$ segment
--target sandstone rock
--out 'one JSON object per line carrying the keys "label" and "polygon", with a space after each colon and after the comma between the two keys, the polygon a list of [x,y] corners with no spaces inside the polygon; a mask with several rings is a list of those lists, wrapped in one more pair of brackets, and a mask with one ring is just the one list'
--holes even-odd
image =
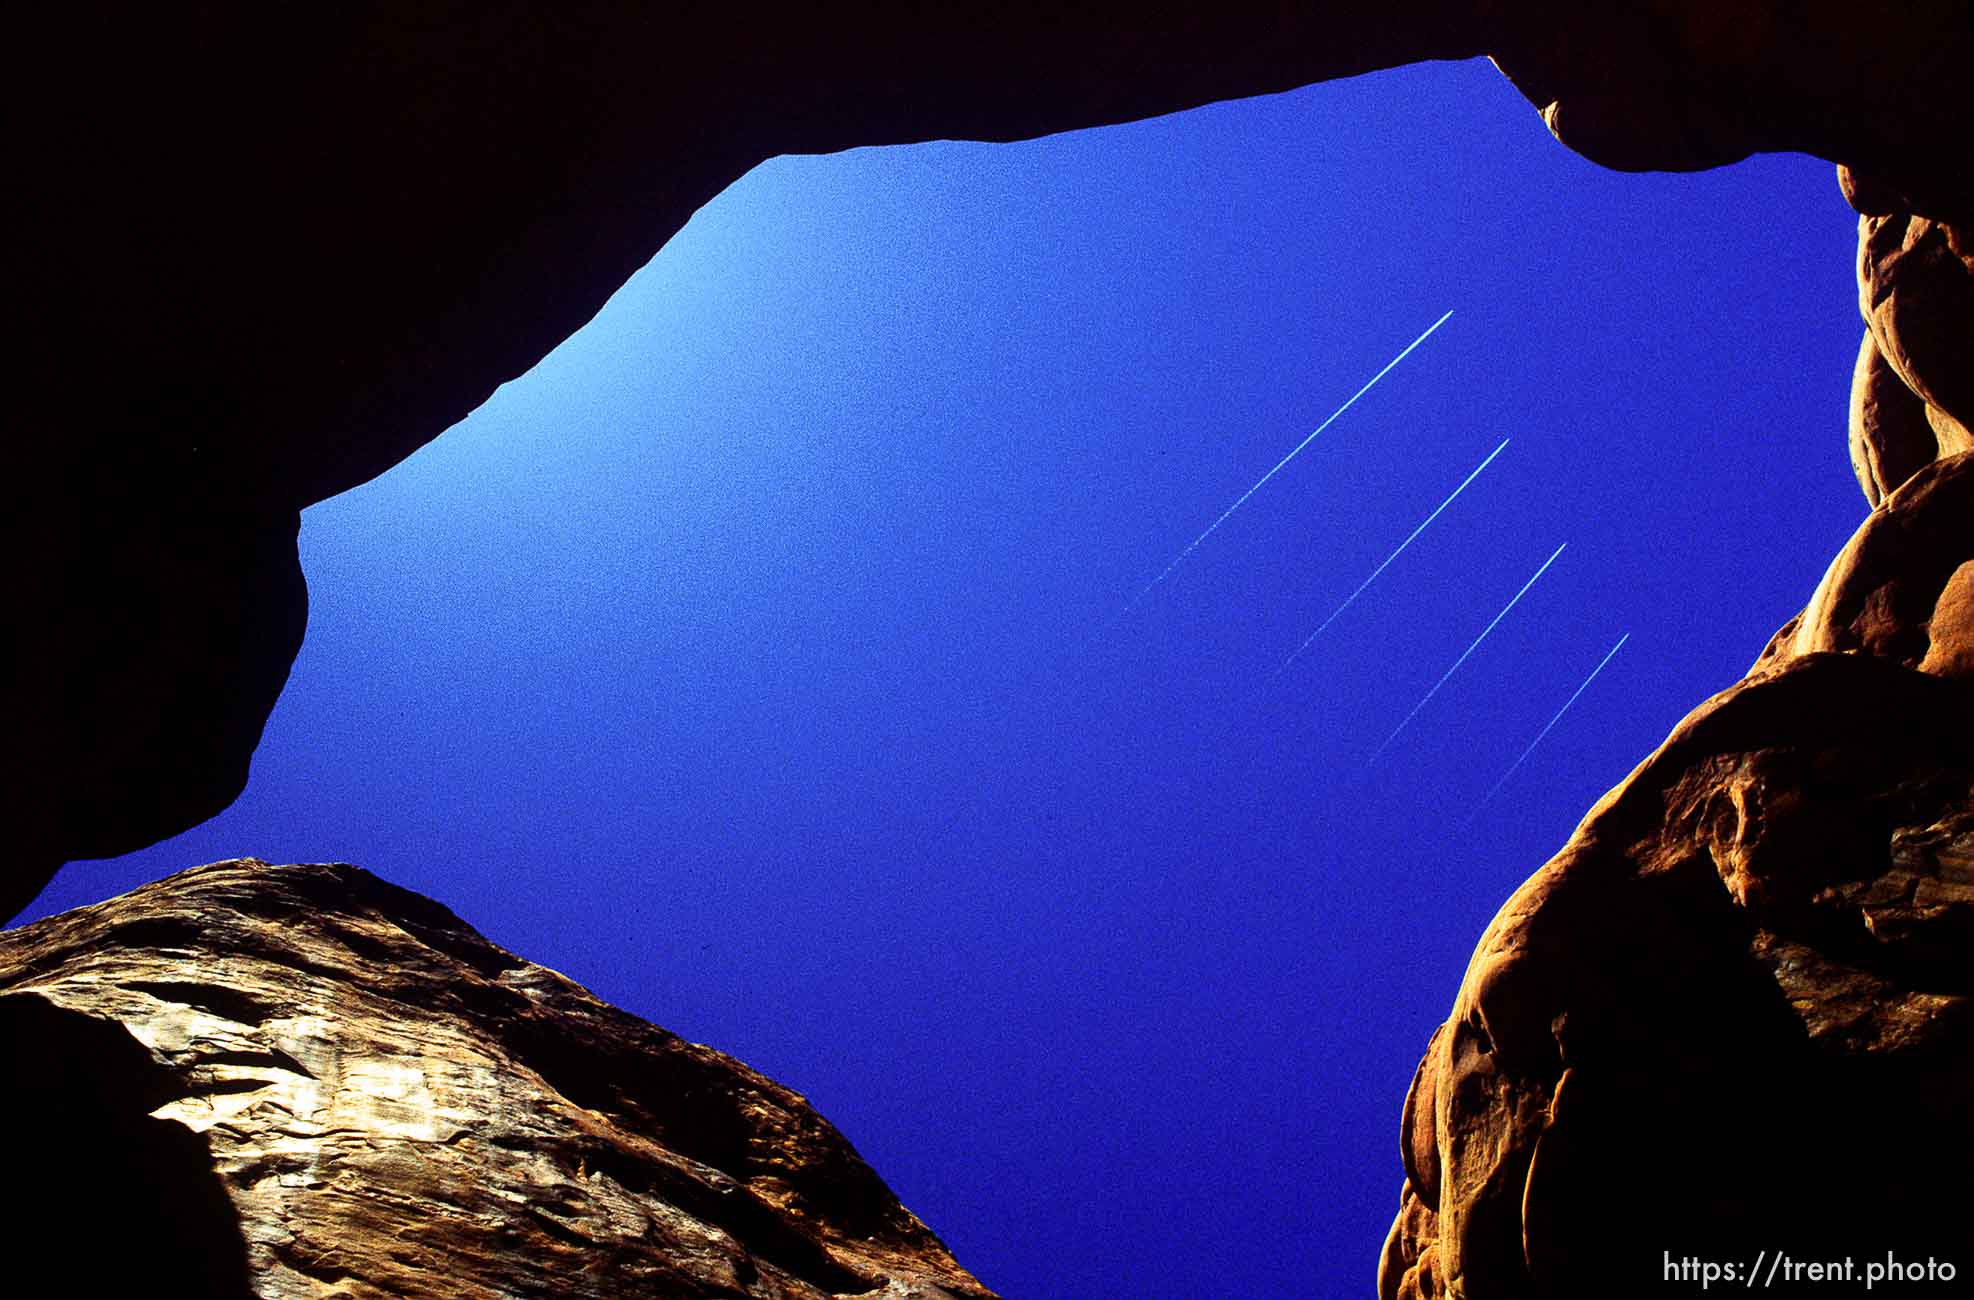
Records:
{"label": "sandstone rock", "polygon": [[1974,333],[1974,234],[1961,227],[1905,213],[1860,217],[1858,270],[1859,308],[1880,352],[1894,372],[1923,400],[1958,420],[1974,417],[1974,377],[1969,377],[1970,333]]}
{"label": "sandstone rock", "polygon": [[[1968,231],[1974,222],[1963,85],[1974,47],[1965,0],[1571,4],[1550,0],[1413,0],[1395,5],[876,6],[769,22],[745,8],[420,1],[299,11],[226,1],[185,11],[86,2],[33,8],[10,27],[10,180],[0,270],[12,317],[0,587],[26,648],[5,686],[0,788],[12,839],[0,907],[18,908],[64,858],[123,851],[183,829],[229,802],[299,642],[306,603],[292,548],[297,510],[396,464],[578,328],[701,203],[768,156],[946,136],[1013,140],[1418,60],[1490,52],[1564,142],[1613,167],[1705,167],[1760,149],[1803,148],[1835,160],[1864,219],[1860,279],[1869,331],[1851,437],[1862,483],[1881,509],[1747,683],[1701,707],[1501,912],[1407,1102],[1407,1197],[1384,1260],[1384,1294],[1608,1294],[1625,1287],[1602,1244],[1705,1243],[1710,1223],[1910,1234],[1957,1204],[1946,1175],[1967,1162],[1965,671],[1974,585],[1957,510],[1970,440]],[[623,1018],[358,873],[234,865],[8,936],[4,1023],[46,1045],[57,1068],[11,1084],[59,1202],[104,1195],[79,1168],[209,1170],[160,1190],[125,1176],[114,1212],[153,1227],[211,1294],[409,1286],[442,1272],[455,1293],[584,1294],[570,1258],[597,1264],[596,1292],[813,1294],[866,1283],[978,1292],[825,1125],[759,1076]],[[75,1242],[54,1212],[29,1222],[50,1241]],[[528,1185],[509,1200],[481,1170]]]}
{"label": "sandstone rock", "polygon": [[1852,469],[1868,502],[1874,507],[1921,468],[1940,457],[1940,441],[1928,418],[1928,407],[1885,361],[1870,330],[1865,331],[1852,381],[1849,427]]}
{"label": "sandstone rock", "polygon": [[906,1300],[985,1300],[990,1295],[896,1199],[841,1135],[795,1094],[713,1050],[686,1042],[599,1001],[571,981],[493,946],[443,907],[350,866],[276,866],[246,859],[196,868],[119,898],[0,934],[0,1030],[11,1066],[0,1089],[20,1144],[9,1149],[9,1184],[38,1192],[22,1215],[9,1220],[11,1256],[87,1260],[88,1294],[293,1297],[818,1297],[851,1294]]}
{"label": "sandstone rock", "polygon": [[[1934,457],[1974,450],[1974,435],[1967,426],[1974,418],[1974,236],[1968,229],[1900,212],[1860,217],[1858,277],[1860,306],[1877,362],[1861,361],[1853,383],[1853,447],[1861,440],[1880,451],[1886,491],[1903,481],[1897,471],[1932,444]],[[1914,412],[1924,420],[1924,429],[1914,425]],[[1902,385],[1911,396],[1899,396],[1893,389]]]}
{"label": "sandstone rock", "polygon": [[1401,1137],[1405,1185],[1378,1275],[1380,1297],[1532,1297],[1664,1293],[1663,1258],[1751,1259],[1756,1250],[1790,1249],[1801,1259],[1938,1251],[1964,1229],[1965,1171],[1974,1155],[1974,873],[1974,700],[1961,673],[1965,634],[1958,614],[1936,642],[1926,627],[1967,602],[1959,567],[1974,534],[1959,526],[1974,466],[1966,456],[1925,469],[1871,517],[1802,617],[1779,635],[1746,681],[1706,702],[1587,816],[1567,845],[1504,905],[1478,946],[1449,1018],[1434,1036],[1407,1099]]}
{"label": "sandstone rock", "polygon": [[[1974,876],[1974,692],[1974,443],[1962,421],[1973,408],[1974,289],[1963,229],[1888,209],[1862,217],[1858,279],[1867,328],[1854,378],[1851,432],[1854,469],[1874,511],[1832,563],[1805,609],[1774,636],[1743,683],[1705,703],[1587,817],[1562,851],[1506,903],[1478,947],[1450,1018],[1433,1037],[1406,1103],[1401,1135],[1406,1184],[1380,1267],[1381,1297],[1527,1297],[1660,1292],[1664,1256],[1744,1260],[1756,1250],[1792,1249],[1803,1260],[1894,1249],[1919,1253],[1956,1239],[1967,1196],[1959,1174],[1974,1157]],[[1846,192],[1867,211],[1890,201],[1847,174]]]}
{"label": "sandstone rock", "polygon": [[1757,673],[1802,656],[1823,652],[1862,652],[1943,676],[1964,677],[1974,658],[1974,609],[1969,606],[1969,584],[1974,576],[1974,455],[1966,453],[1926,465],[1874,510],[1831,564],[1804,611],[1778,631],[1754,667]]}

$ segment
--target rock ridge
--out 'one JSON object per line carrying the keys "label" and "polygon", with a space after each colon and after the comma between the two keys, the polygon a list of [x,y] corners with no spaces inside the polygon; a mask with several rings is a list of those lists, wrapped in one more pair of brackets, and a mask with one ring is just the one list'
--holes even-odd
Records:
{"label": "rock ridge", "polygon": [[1705,702],[1586,816],[1566,845],[1504,904],[1480,941],[1448,1018],[1433,1035],[1402,1109],[1402,1201],[1378,1270],[1381,1300],[1663,1294],[1662,1256],[1731,1259],[1761,1247],[1809,1260],[1886,1251],[1921,1259],[1963,1239],[1974,1129],[1974,699],[1966,671],[1974,640],[1959,576],[1974,560],[1974,453],[1924,467],[1867,518],[1802,614],[1779,632],[1745,680]]}
{"label": "rock ridge", "polygon": [[[0,1030],[21,1060],[50,1058],[56,1079],[16,1071],[11,1095],[18,1124],[44,1126],[55,1167],[73,1167],[72,1141],[130,1149],[114,1164],[148,1192],[128,1208],[141,1229],[170,1208],[175,1229],[159,1232],[155,1260],[132,1248],[128,1294],[158,1294],[158,1278],[179,1269],[191,1296],[323,1296],[758,1297],[791,1300],[850,1295],[906,1300],[992,1300],[835,1130],[798,1095],[712,1049],[693,1044],[600,1001],[572,981],[494,946],[441,905],[345,863],[278,866],[244,858],[195,868],[109,901],[0,933]],[[95,1218],[67,1206],[22,1232],[18,1245],[101,1253]]]}

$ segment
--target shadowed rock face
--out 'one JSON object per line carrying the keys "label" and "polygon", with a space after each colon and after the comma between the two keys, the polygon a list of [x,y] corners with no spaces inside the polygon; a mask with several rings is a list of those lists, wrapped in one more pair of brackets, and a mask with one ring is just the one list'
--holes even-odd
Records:
{"label": "shadowed rock face", "polygon": [[[1851,411],[1852,462],[1876,513],[1745,683],[1703,705],[1502,909],[1405,1105],[1405,1192],[1380,1273],[1385,1297],[1621,1294],[1667,1250],[1851,1240],[1898,1248],[1949,1239],[1969,1157],[1968,960],[1974,821],[1966,678],[1974,657],[1974,549],[1968,542],[1974,176],[1963,104],[1974,39],[1967,0],[1318,1],[1304,4],[823,6],[778,22],[735,6],[371,0],[336,6],[125,6],[82,0],[17,17],[0,94],[12,130],[0,282],[16,326],[3,350],[12,419],[0,456],[0,591],[18,635],[15,671],[0,681],[0,789],[12,852],[0,875],[0,915],[18,910],[65,859],[125,852],[182,830],[230,803],[301,639],[307,599],[293,549],[298,509],[382,473],[577,329],[701,204],[766,157],[945,136],[1015,140],[1431,58],[1491,54],[1564,143],[1614,168],[1708,167],[1768,148],[1832,158],[1861,222],[1862,344]],[[310,1294],[321,1283],[493,1295],[486,1259],[529,1268],[523,1294],[983,1294],[801,1100],[487,945],[442,910],[348,868],[271,868],[226,863],[0,939],[0,1026],[43,1025],[48,1043],[129,1079],[19,1104],[103,1106],[135,1149],[187,1171],[183,1229],[230,1295],[241,1248],[262,1295]]]}
{"label": "shadowed rock face", "polygon": [[1923,468],[1878,508],[1836,561],[1805,612],[1779,632],[1745,681],[1701,705],[1650,758],[1588,815],[1568,844],[1506,903],[1479,944],[1449,1018],[1433,1037],[1406,1101],[1401,1139],[1406,1184],[1379,1274],[1383,1300],[1662,1293],[1662,1254],[1723,1260],[1781,1248],[1804,1260],[1886,1251],[1921,1259],[1962,1238],[1974,1141],[1974,747],[1974,608],[1965,589],[1974,555],[1974,454]]}
{"label": "shadowed rock face", "polygon": [[177,1079],[122,1024],[62,1007],[33,993],[0,993],[0,1110],[9,1125],[0,1167],[10,1192],[0,1238],[18,1277],[86,1277],[90,1292],[108,1296],[181,1295],[209,1300],[246,1300],[250,1295],[245,1241],[204,1135],[150,1113],[182,1095]]}
{"label": "shadowed rock face", "polygon": [[[230,803],[302,637],[306,597],[293,550],[298,509],[371,478],[441,432],[577,329],[702,203],[773,155],[942,137],[1009,139],[1124,120],[1424,59],[1493,54],[1565,142],[1614,167],[1705,167],[1760,149],[1803,148],[1850,164],[1850,188],[1884,211],[1957,221],[1974,209],[1959,106],[1973,42],[1965,1],[1663,0],[1609,7],[1540,0],[1088,5],[875,3],[760,14],[732,5],[366,0],[323,8],[215,2],[162,8],[83,1],[32,7],[8,29],[16,59],[0,91],[11,133],[0,277],[15,328],[3,349],[11,422],[1,452],[0,595],[20,636],[15,673],[1,681],[0,805],[14,851],[0,879],[0,914],[12,915],[65,859],[127,852],[189,827]],[[1924,330],[1873,326],[1886,363],[1927,352]],[[1899,433],[1872,475],[1898,481],[1920,453]],[[1888,398],[1886,427],[1913,432],[1910,403]]]}
{"label": "shadowed rock face", "polygon": [[[63,1248],[100,1255],[102,1214],[118,1213],[117,1251],[149,1275],[111,1293],[229,1296],[401,1295],[587,1297],[884,1297],[890,1300],[986,1300],[989,1296],[804,1099],[734,1061],[603,1004],[571,981],[493,946],[440,905],[349,866],[276,866],[245,859],[196,868],[116,899],[0,934],[0,1054],[38,1067],[8,1071],[7,1113],[30,1145],[9,1144],[9,1183],[70,1190],[14,1239],[16,1260]],[[77,1163],[77,1144],[114,1158]]]}
{"label": "shadowed rock face", "polygon": [[1850,0],[1635,0],[1622,4],[1496,2],[1483,5],[1495,62],[1537,108],[1560,141],[1602,165],[1624,170],[1694,169],[1721,165],[1757,151],[1800,150],[1848,165],[1848,191],[1870,190],[1884,206],[1950,220],[1974,217],[1974,183],[1961,87],[1974,52],[1974,27],[1966,0],[1897,0],[1897,4]]}
{"label": "shadowed rock face", "polygon": [[1867,326],[1854,379],[1850,431],[1853,468],[1874,511],[1832,563],[1804,610],[1777,633],[1742,683],[1705,703],[1584,820],[1568,844],[1508,901],[1480,942],[1450,1017],[1434,1035],[1405,1104],[1401,1141],[1406,1182],[1379,1272],[1383,1300],[1662,1293],[1664,1256],[1745,1261],[1764,1248],[1807,1260],[1887,1250],[1919,1259],[1964,1236],[1967,1169],[1974,1164],[1974,526],[1974,243],[1963,226],[1901,210],[1908,201],[1845,170],[1840,180],[1860,215],[1859,305]]}

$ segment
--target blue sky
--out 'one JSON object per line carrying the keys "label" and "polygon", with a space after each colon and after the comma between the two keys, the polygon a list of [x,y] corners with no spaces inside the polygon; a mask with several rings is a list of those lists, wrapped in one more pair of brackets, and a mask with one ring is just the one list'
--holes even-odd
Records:
{"label": "blue sky", "polygon": [[[143,854],[66,868],[30,918],[218,857],[353,861],[449,904],[497,941],[688,1037],[726,1050],[808,1095],[981,1278],[1011,1297],[1362,1294],[1398,1197],[1397,1113],[1412,1070],[1493,910],[1691,706],[1737,679],[1866,512],[1845,453],[1845,396],[1857,342],[1851,217],[1824,162],[1774,157],[1699,176],[1617,176],[1568,154],[1484,61],[1409,69],[1122,127],[1005,146],[944,143],[769,162],[705,208],[584,332],[402,467],[304,515],[310,636],[235,808]],[[1340,404],[1446,310],[1454,316],[1134,605],[1132,596]],[[1278,665],[1504,437],[1511,445],[1279,679]],[[1373,764],[1378,747],[1558,544],[1568,549]],[[1631,640],[1497,795],[1479,802],[1623,633]]]}

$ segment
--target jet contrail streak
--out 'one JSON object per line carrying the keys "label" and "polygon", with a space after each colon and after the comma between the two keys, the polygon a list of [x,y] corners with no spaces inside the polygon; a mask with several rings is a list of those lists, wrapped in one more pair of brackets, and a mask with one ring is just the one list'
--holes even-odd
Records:
{"label": "jet contrail streak", "polygon": [[1146,596],[1263,486],[1383,378],[1450,318],[1453,313],[1450,309],[1395,357],[1244,493],[1135,596],[1126,608],[1127,612]]}
{"label": "jet contrail streak", "polygon": [[1505,439],[1469,476],[1397,546],[1372,572],[1281,665],[1270,678],[1271,682],[1282,675],[1295,661],[1382,573],[1452,503],[1507,446],[1511,439]]}
{"label": "jet contrail streak", "polygon": [[1476,811],[1493,797],[1533,752],[1595,679],[1628,639],[1629,632],[1623,634],[1530,744],[1480,801],[1476,806]]}
{"label": "jet contrail streak", "polygon": [[1478,647],[1560,555],[1566,547],[1566,542],[1557,549],[1483,630],[1402,721],[1374,754],[1367,767],[1374,765],[1389,746],[1446,682]]}

